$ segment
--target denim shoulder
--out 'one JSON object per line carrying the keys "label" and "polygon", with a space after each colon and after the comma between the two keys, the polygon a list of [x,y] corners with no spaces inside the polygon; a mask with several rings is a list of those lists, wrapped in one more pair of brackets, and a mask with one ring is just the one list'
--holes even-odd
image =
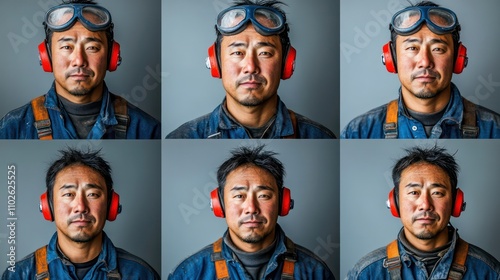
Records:
{"label": "denim shoulder", "polygon": [[384,104],[354,118],[346,125],[341,133],[341,139],[360,138],[383,138],[383,124],[386,118],[387,106],[389,104]]}
{"label": "denim shoulder", "polygon": [[383,266],[384,259],[387,257],[386,251],[386,247],[381,247],[364,256],[360,259],[358,261],[349,271],[346,279],[370,279],[370,276],[376,275],[380,275],[381,272],[386,269]]}
{"label": "denim shoulder", "polygon": [[166,137],[166,139],[203,139],[208,129],[209,122],[211,113],[209,113],[194,119],[183,124],[176,129],[169,133]]}

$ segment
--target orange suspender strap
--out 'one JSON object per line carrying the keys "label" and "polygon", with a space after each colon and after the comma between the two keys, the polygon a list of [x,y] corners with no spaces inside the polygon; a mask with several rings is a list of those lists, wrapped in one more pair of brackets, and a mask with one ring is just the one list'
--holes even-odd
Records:
{"label": "orange suspender strap", "polygon": [[[468,243],[458,237],[453,258],[453,261],[449,272],[448,279],[451,280],[458,280],[462,279],[464,274],[466,270],[465,263],[467,257],[468,251]],[[386,246],[387,252],[387,260],[383,264],[388,268],[391,278],[392,279],[401,279],[400,269],[401,265],[397,240],[395,240]]]}
{"label": "orange suspender strap", "polygon": [[216,275],[218,280],[226,279],[230,279],[228,270],[227,265],[225,260],[222,256],[222,237],[215,242],[213,244],[213,252],[211,256],[212,261],[214,262],[215,266]]}
{"label": "orange suspender strap", "polygon": [[38,137],[41,140],[53,140],[52,133],[51,124],[48,112],[44,105],[45,99],[45,94],[32,100],[31,104],[35,120],[34,125],[37,131]]}
{"label": "orange suspender strap", "polygon": [[35,251],[36,271],[36,279],[39,280],[49,280],[49,274],[47,262],[47,246],[43,246]]}
{"label": "orange suspender strap", "polygon": [[477,138],[479,133],[479,129],[476,124],[476,105],[468,100],[462,97],[463,104],[464,108],[463,113],[463,118],[461,127],[462,133],[462,138]]}
{"label": "orange suspender strap", "polygon": [[[228,270],[227,265],[225,260],[222,256],[222,238],[220,238],[215,242],[213,244],[213,252],[210,259],[214,262],[215,266],[216,275],[218,280],[226,280],[230,279]],[[286,244],[287,250],[285,256],[281,279],[291,280],[294,279],[294,265],[296,261],[295,245],[290,239],[286,237]]]}
{"label": "orange suspender strap", "polygon": [[466,269],[465,264],[468,252],[468,246],[470,245],[459,237],[458,238],[453,258],[453,262],[449,272],[448,279],[453,280],[458,280],[462,279],[464,274],[465,274]]}
{"label": "orange suspender strap", "polygon": [[283,139],[296,139],[297,137],[297,132],[298,128],[297,123],[297,119],[295,114],[293,110],[288,109],[292,123],[293,129],[293,134],[288,136],[283,137]]}
{"label": "orange suspender strap", "polygon": [[398,131],[397,127],[398,119],[398,99],[395,99],[388,103],[387,108],[386,116],[386,120],[384,124],[383,125],[384,134],[386,139],[394,139],[398,138]]}
{"label": "orange suspender strap", "polygon": [[289,280],[293,280],[294,278],[294,266],[297,258],[295,250],[295,245],[288,237],[284,237],[286,238],[286,246],[287,250],[284,256],[284,260],[282,272],[281,279]]}
{"label": "orange suspender strap", "polygon": [[397,240],[395,240],[388,244],[386,248],[387,254],[387,258],[384,262],[384,266],[388,268],[391,279],[395,280],[396,279],[401,279],[401,272],[400,270],[401,266],[401,262],[399,253],[398,244]]}

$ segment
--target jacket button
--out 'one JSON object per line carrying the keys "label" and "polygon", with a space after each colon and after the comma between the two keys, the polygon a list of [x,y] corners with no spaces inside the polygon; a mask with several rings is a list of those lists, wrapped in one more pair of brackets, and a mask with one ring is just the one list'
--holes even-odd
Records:
{"label": "jacket button", "polygon": [[412,126],[412,130],[414,131],[417,131],[417,126]]}

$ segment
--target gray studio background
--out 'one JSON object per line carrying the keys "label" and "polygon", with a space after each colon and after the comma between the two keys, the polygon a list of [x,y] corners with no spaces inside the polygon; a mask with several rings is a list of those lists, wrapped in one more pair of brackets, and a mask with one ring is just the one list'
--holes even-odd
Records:
{"label": "gray studio background", "polygon": [[[195,1],[169,0],[162,5],[162,63],[164,75],[162,106],[163,110],[162,121],[162,131],[165,136],[183,123],[213,111],[221,102],[225,95],[221,80],[212,78],[205,64],[208,47],[214,43],[216,37],[214,27],[218,13],[232,4],[231,0],[199,0]],[[339,1],[321,0],[306,1],[296,0],[288,0],[284,2],[289,6],[282,6],[286,13],[289,22],[291,43],[297,50],[296,68],[292,77],[287,80],[282,80],[278,92],[287,107],[326,126],[339,137],[339,64],[338,60],[339,46]]]}
{"label": "gray studio background", "polygon": [[154,141],[128,141],[124,140],[104,141],[16,141],[0,141],[0,180],[3,184],[0,190],[0,274],[7,268],[8,229],[7,224],[7,180],[8,166],[12,164],[16,165],[16,208],[17,216],[16,241],[16,258],[19,260],[49,242],[51,237],[56,230],[54,223],[45,220],[39,210],[39,199],[41,194],[46,191],[45,182],[45,175],[50,163],[59,157],[59,150],[68,146],[82,148],[102,149],[103,158],[111,164],[115,191],[120,195],[120,199],[123,209],[115,221],[106,223],[104,230],[111,239],[115,246],[120,247],[144,259],[161,274],[160,197],[161,165],[160,152],[160,142]]}
{"label": "gray studio background", "polygon": [[[122,63],[115,72],[107,72],[105,80],[111,92],[122,96],[154,117],[161,121],[161,71],[160,58],[161,54],[160,27],[160,12],[161,0],[136,1],[132,0],[108,1],[96,1],[109,10],[115,25],[114,31],[115,39],[121,46]],[[3,117],[6,113],[27,103],[33,98],[46,93],[52,85],[53,79],[53,74],[44,72],[39,64],[38,53],[38,44],[44,40],[45,34],[42,24],[45,13],[50,7],[60,4],[61,0],[22,0],[18,1],[1,1],[0,6],[0,17],[2,21],[0,28],[0,50],[2,61],[0,68],[2,74],[0,78],[0,91],[3,99],[0,105],[0,117]]]}
{"label": "gray studio background", "polygon": [[[341,241],[341,264],[340,274],[343,279],[348,271],[361,257],[378,248],[385,246],[397,237],[398,233],[402,226],[400,219],[393,217],[385,203],[392,187],[391,171],[395,162],[405,154],[403,149],[417,145],[424,146],[434,145],[435,141],[391,140],[363,140],[359,141],[342,141],[341,146]],[[497,177],[500,158],[499,142],[488,140],[465,141],[457,140],[446,140],[437,142],[439,146],[443,146],[451,153],[456,153],[455,157],[460,167],[458,186],[464,193],[464,198],[467,204],[466,209],[459,218],[451,217],[450,221],[453,226],[459,229],[460,236],[466,241],[484,249],[500,260],[500,245],[498,241],[499,227],[497,218],[500,208],[498,201],[500,194]]]}
{"label": "gray studio background", "polygon": [[[216,172],[220,164],[230,156],[230,150],[242,145],[256,145],[256,141],[224,140],[218,141],[196,140],[169,140],[163,141],[162,152],[162,261],[162,275],[165,279],[170,271],[185,258],[220,238],[227,228],[225,219],[215,217],[209,207],[210,191],[217,187]],[[290,188],[292,197],[295,201],[295,207],[287,216],[278,218],[278,222],[293,241],[308,248],[322,258],[330,267],[337,279],[339,275],[339,180],[338,150],[339,140],[307,140],[285,141],[281,140],[262,142],[267,144],[267,148],[280,154],[276,157],[283,162],[287,173],[284,179],[284,185]]]}
{"label": "gray studio background", "polygon": [[[340,49],[341,84],[341,110],[340,125],[342,129],[355,117],[398,97],[398,90],[400,86],[397,74],[388,73],[381,62],[382,46],[390,40],[389,21],[395,12],[410,5],[406,0],[341,0],[340,5],[341,10]],[[461,74],[454,74],[452,80],[458,87],[462,95],[472,101],[500,113],[500,78],[499,57],[497,47],[499,43],[498,28],[500,24],[500,19],[497,15],[500,5],[499,1],[436,0],[435,3],[451,9],[456,13],[462,28],[461,35],[461,41],[466,48],[469,59],[468,65]],[[415,4],[421,0],[409,0]]]}

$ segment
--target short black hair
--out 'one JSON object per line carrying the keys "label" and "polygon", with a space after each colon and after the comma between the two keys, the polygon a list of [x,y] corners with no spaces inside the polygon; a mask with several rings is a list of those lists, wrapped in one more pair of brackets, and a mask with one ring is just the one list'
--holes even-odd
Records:
{"label": "short black hair", "polygon": [[[235,0],[233,5],[231,7],[246,5],[254,5],[266,7],[271,7],[279,11],[284,19],[285,28],[284,31],[279,34],[280,40],[282,47],[282,51],[283,55],[282,60],[282,70],[285,63],[284,57],[287,53],[290,46],[290,41],[288,31],[289,33],[289,28],[284,10],[280,8],[280,5],[287,5],[281,1],[273,0]],[[220,60],[220,55],[221,51],[220,51],[222,39],[225,36],[221,34],[217,28],[217,25],[215,25],[216,39],[215,46],[219,67],[219,69],[221,65]]]}
{"label": "short black hair", "polygon": [[47,197],[52,210],[53,194],[53,190],[57,174],[61,171],[68,167],[77,165],[89,167],[101,175],[106,183],[108,202],[108,206],[110,201],[113,188],[113,180],[111,174],[111,167],[107,161],[103,159],[100,153],[100,150],[95,151],[89,150],[85,152],[74,148],[69,147],[59,151],[61,154],[60,158],[52,162],[46,173],[46,179]]}
{"label": "short black hair", "polygon": [[226,183],[227,176],[236,169],[243,166],[256,166],[270,173],[274,178],[279,190],[283,189],[283,182],[285,174],[285,170],[282,162],[275,157],[278,153],[264,150],[265,146],[263,144],[255,147],[247,147],[245,146],[239,147],[231,151],[232,156],[222,163],[219,167],[217,173],[217,178],[221,202],[223,202],[223,189]]}
{"label": "short black hair", "polygon": [[394,185],[394,197],[398,203],[399,187],[402,172],[407,168],[414,164],[421,163],[428,163],[440,167],[448,176],[450,181],[453,201],[453,206],[457,190],[459,167],[453,155],[450,154],[443,148],[436,145],[428,148],[420,147],[413,147],[405,150],[407,154],[396,162],[392,170],[392,177]]}

